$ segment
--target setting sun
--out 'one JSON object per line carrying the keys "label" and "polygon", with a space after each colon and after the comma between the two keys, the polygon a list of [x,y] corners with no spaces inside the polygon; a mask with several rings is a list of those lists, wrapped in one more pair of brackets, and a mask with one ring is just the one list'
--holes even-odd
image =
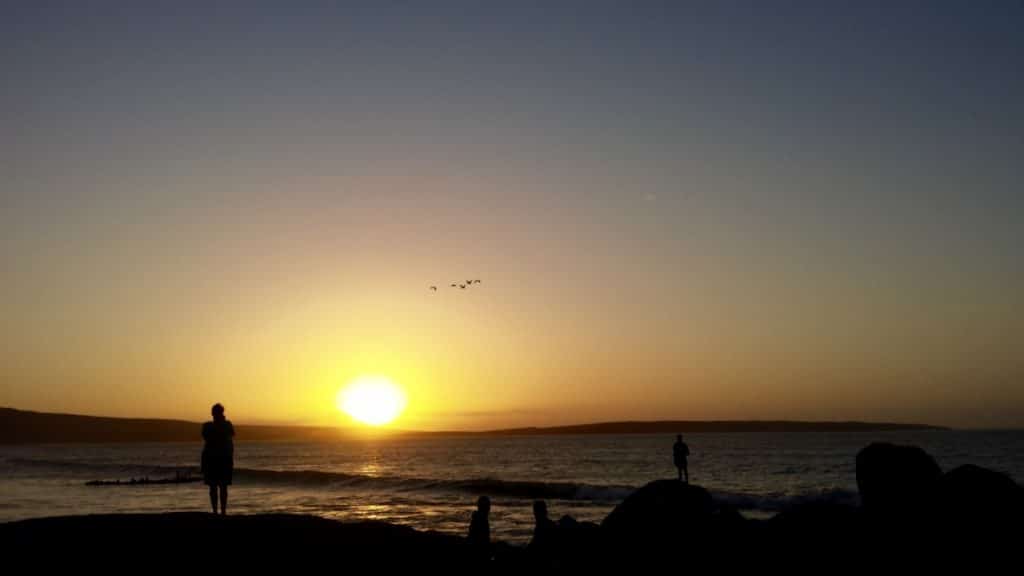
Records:
{"label": "setting sun", "polygon": [[338,408],[359,422],[374,426],[379,426],[387,424],[395,420],[405,407],[406,401],[405,396],[399,387],[386,377],[360,377],[352,382],[338,393],[336,400]]}

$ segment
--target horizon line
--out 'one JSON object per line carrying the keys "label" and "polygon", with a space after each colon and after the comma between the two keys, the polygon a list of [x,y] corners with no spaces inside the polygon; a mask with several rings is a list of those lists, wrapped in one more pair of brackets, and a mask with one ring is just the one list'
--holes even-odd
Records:
{"label": "horizon line", "polygon": [[[262,422],[242,422],[236,425],[249,427],[330,430],[363,433],[402,435],[479,435],[507,433],[511,434],[617,426],[710,425],[746,424],[818,426],[867,426],[943,430],[981,431],[986,430],[1024,430],[1024,427],[957,427],[925,423],[842,419],[838,420],[770,419],[661,419],[650,420],[635,419],[607,420],[536,426],[519,426],[483,429],[452,429],[432,430],[377,427],[356,424],[342,425],[305,424]],[[177,418],[114,416],[19,409],[9,406],[0,406],[0,411],[8,411],[53,416],[192,424],[201,425],[202,421]]]}

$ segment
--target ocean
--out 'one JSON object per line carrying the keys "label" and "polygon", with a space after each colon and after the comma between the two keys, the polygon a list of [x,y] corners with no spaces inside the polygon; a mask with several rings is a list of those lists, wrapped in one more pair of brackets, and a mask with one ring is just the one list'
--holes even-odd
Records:
{"label": "ocean", "polygon": [[[372,519],[464,535],[478,495],[486,494],[492,498],[491,537],[519,544],[529,540],[532,530],[532,500],[546,499],[553,519],[566,515],[597,522],[634,489],[655,479],[676,477],[671,455],[673,435],[587,435],[567,436],[371,438],[321,443],[251,443],[237,438],[234,483],[230,491],[229,514],[282,512],[308,514],[344,520]],[[935,457],[944,471],[967,462],[1009,473],[1019,483],[1024,476],[1024,431],[895,431],[876,432],[688,434],[690,481],[708,488],[716,498],[734,504],[746,517],[765,518],[803,501],[822,500],[857,503],[855,454],[873,440],[919,445]],[[179,473],[198,473],[200,443],[164,443],[158,444],[48,445],[0,446],[0,521],[59,515],[123,512],[208,511],[206,487],[201,484],[86,486],[86,481],[173,477]]]}

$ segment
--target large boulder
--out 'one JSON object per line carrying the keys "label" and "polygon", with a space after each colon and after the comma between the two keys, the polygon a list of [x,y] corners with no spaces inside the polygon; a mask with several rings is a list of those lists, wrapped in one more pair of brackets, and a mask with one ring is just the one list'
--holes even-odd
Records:
{"label": "large boulder", "polygon": [[[706,566],[719,571],[746,568],[757,555],[748,553],[755,544],[753,526],[734,509],[716,503],[709,492],[702,487],[673,480],[662,480],[650,483],[631,494],[610,513],[601,524],[602,547],[600,555],[605,571],[621,569],[633,573],[659,570],[683,562],[688,569],[699,570]],[[746,552],[737,555],[737,549]]]}
{"label": "large boulder", "polygon": [[941,475],[941,470],[935,460],[921,448],[914,446],[904,446],[887,443],[872,443],[856,455],[856,477],[862,505],[866,511],[874,515],[895,516],[913,516],[919,513],[927,501],[929,492]]}
{"label": "large boulder", "polygon": [[984,558],[1012,558],[1015,562],[1024,528],[1024,489],[1010,477],[1002,473],[973,465],[964,465],[951,470],[937,479],[931,492],[930,505],[917,532],[927,537],[927,546],[942,549],[945,553],[973,559]]}
{"label": "large boulder", "polygon": [[1019,525],[1024,514],[1024,489],[1006,474],[973,465],[964,465],[947,472],[938,479],[933,494],[933,508],[937,523],[946,530],[955,531],[965,530],[977,532],[999,527],[1011,520]]}
{"label": "large boulder", "polygon": [[715,506],[710,493],[702,487],[673,480],[660,480],[649,483],[631,494],[610,513],[600,525],[608,536],[633,544],[669,540],[708,529],[714,520]]}

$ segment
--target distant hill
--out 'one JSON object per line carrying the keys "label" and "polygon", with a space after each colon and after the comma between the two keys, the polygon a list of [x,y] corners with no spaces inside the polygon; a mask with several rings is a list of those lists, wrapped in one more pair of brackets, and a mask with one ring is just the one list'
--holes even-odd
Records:
{"label": "distant hill", "polygon": [[656,434],[701,433],[763,432],[842,432],[865,431],[922,430],[945,430],[949,428],[919,424],[850,422],[761,421],[726,421],[626,421],[551,427],[539,427],[508,429],[481,433],[489,435],[573,435],[600,434]]}
{"label": "distant hill", "polygon": [[[201,423],[175,420],[116,418],[33,412],[0,407],[0,444],[61,443],[177,442],[201,442]],[[322,427],[236,425],[236,431],[239,436],[251,441],[304,441],[342,438],[344,433],[342,429]]]}
{"label": "distant hill", "polygon": [[[176,420],[115,418],[34,412],[0,407],[0,444],[61,443],[178,442],[200,442],[200,423]],[[614,422],[539,428],[535,427],[476,432],[397,432],[407,436],[507,436],[617,434],[665,434],[711,432],[831,432],[857,431],[930,430],[946,429],[941,427],[915,424],[848,422],[744,421],[647,421],[643,422]],[[339,439],[347,436],[344,429],[325,427],[235,425],[239,437],[249,441],[310,441]]]}

